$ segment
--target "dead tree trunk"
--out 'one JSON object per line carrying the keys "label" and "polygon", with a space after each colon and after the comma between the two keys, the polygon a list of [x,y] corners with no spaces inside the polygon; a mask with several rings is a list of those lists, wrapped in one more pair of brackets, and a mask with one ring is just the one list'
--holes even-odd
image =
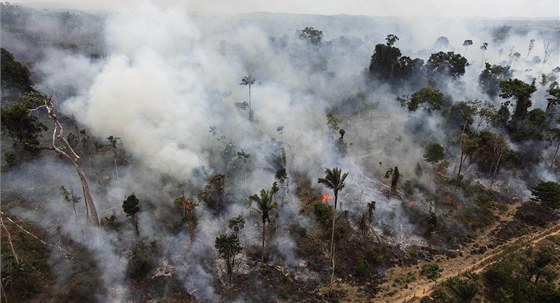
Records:
{"label": "dead tree trunk", "polygon": [[550,165],[550,169],[552,169],[557,157],[558,153],[560,149],[560,140],[559,138],[557,146],[552,159]]}
{"label": "dead tree trunk", "polygon": [[0,217],[0,223],[6,232],[6,233],[10,248],[12,252],[15,261],[19,266],[19,260],[14,247],[11,239],[11,235],[9,231],[5,225],[1,216]]}
{"label": "dead tree trunk", "polygon": [[[54,126],[51,145],[46,148],[50,149],[69,160],[75,168],[80,178],[84,194],[84,198],[92,218],[93,224],[96,226],[100,226],[100,222],[97,213],[93,197],[91,193],[86,175],[81,167],[79,155],[75,152],[67,140],[64,133],[64,129],[57,117],[51,97],[45,97],[43,101],[44,105],[47,110],[49,119],[53,122]],[[61,147],[57,145],[57,140],[64,145]]]}
{"label": "dead tree trunk", "polygon": [[499,166],[501,158],[503,154],[503,150],[500,150],[499,154],[494,170],[491,181],[491,186],[492,186],[495,180],[495,177],[497,173]]}

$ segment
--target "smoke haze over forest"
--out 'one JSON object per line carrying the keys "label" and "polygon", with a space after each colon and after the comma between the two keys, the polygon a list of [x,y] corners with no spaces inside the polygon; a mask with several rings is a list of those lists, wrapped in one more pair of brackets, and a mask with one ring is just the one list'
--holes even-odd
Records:
{"label": "smoke haze over forest", "polygon": [[[241,238],[242,246],[258,251],[262,231],[258,216],[246,199],[279,181],[278,208],[270,238],[268,261],[305,276],[307,282],[324,273],[314,270],[302,252],[300,234],[311,234],[319,227],[302,189],[314,197],[330,191],[316,181],[325,175],[325,168],[338,167],[349,174],[337,208],[349,222],[358,221],[370,201],[376,201],[374,230],[398,249],[417,245],[450,251],[461,249],[474,226],[453,218],[464,210],[478,207],[474,198],[437,178],[457,175],[465,130],[461,117],[452,110],[460,101],[481,100],[499,109],[506,99],[489,93],[478,81],[486,63],[512,67],[510,76],[535,86],[528,111],[539,109],[547,115],[539,127],[555,130],[560,125],[558,104],[549,111],[549,91],[560,75],[559,25],[557,1],[510,1],[503,5],[498,2],[468,2],[479,9],[460,13],[468,1],[460,1],[441,12],[443,19],[417,14],[412,1],[409,10],[399,11],[392,5],[376,9],[343,11],[347,15],[325,16],[320,14],[338,14],[339,1],[316,2],[295,12],[286,9],[292,1],[269,10],[290,13],[248,12],[245,5],[231,14],[195,0],[176,8],[176,1],[144,2],[101,13],[2,7],[2,47],[29,68],[34,89],[51,97],[67,131],[77,135],[76,149],[82,154],[81,163],[89,178],[99,215],[106,223],[114,215],[120,228],[92,227],[83,203],[76,204],[78,216],[58,192],[61,184],[79,194],[83,190],[71,164],[47,150],[18,164],[2,175],[3,204],[10,206],[10,212],[47,230],[86,247],[101,274],[101,284],[96,295],[97,302],[123,302],[135,299],[128,270],[135,232],[121,204],[133,192],[142,203],[138,216],[140,240],[154,242],[154,267],[170,266],[181,288],[201,302],[224,301],[224,275],[216,264],[215,238],[226,231],[229,218],[242,214],[247,222]],[[530,200],[532,187],[539,182],[560,182],[560,171],[552,143],[542,134],[531,137],[473,115],[472,128],[503,136],[510,158],[484,161],[482,151],[463,163],[461,178],[518,199]],[[460,77],[444,73],[427,76],[424,66],[412,72],[407,80],[381,79],[369,67],[377,44],[397,47],[403,55],[427,63],[434,52],[455,52],[469,61]],[[396,100],[407,98],[423,87],[433,87],[445,95],[441,110],[422,105],[414,112]],[[53,248],[49,261],[59,288],[68,278],[64,254]],[[177,198],[183,196],[195,201],[196,230],[187,229]],[[424,160],[428,144],[442,144],[447,165],[443,170]],[[416,218],[433,214],[452,236],[432,236]],[[401,176],[397,194],[388,194],[391,183],[386,175],[397,166]],[[20,94],[3,88],[2,106],[12,105]],[[319,43],[301,36],[306,26],[321,31]],[[17,141],[3,134],[3,153]],[[239,293],[234,301],[254,301],[248,293]],[[20,197],[30,203],[7,202],[3,197]],[[466,17],[524,17],[516,19],[472,19]],[[40,143],[49,143],[52,129],[44,133]],[[239,85],[247,75],[255,79],[250,85]],[[390,33],[399,37],[392,45],[385,40]],[[247,261],[239,272],[252,272]],[[52,128],[45,114],[39,119]],[[444,3],[428,0],[428,7]],[[268,11],[256,5],[251,11]],[[253,255],[247,252],[243,259],[255,259]],[[505,11],[491,10],[502,5]],[[284,170],[286,179],[277,177]],[[109,138],[117,138],[112,147]]]}

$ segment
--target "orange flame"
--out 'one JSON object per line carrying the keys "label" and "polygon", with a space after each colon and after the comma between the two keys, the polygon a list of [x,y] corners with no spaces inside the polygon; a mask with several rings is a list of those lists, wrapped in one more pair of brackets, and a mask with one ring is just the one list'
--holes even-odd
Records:
{"label": "orange flame", "polygon": [[322,203],[324,204],[333,199],[333,197],[331,195],[327,194],[323,194],[322,197]]}

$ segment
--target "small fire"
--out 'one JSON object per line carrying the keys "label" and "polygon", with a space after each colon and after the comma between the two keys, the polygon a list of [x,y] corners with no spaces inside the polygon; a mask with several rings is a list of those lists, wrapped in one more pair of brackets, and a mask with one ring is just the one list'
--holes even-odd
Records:
{"label": "small fire", "polygon": [[322,197],[322,203],[324,204],[333,199],[333,197],[331,195],[327,194],[323,194]]}

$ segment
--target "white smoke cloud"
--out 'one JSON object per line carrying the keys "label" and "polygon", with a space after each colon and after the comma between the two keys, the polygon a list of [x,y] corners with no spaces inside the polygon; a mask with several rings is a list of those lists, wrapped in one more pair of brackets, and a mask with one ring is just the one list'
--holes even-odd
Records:
{"label": "white smoke cloud", "polygon": [[[119,11],[107,16],[104,35],[104,55],[95,60],[82,55],[50,48],[34,68],[44,78],[38,89],[54,92],[63,112],[74,117],[82,128],[102,143],[111,135],[121,138],[132,165],[120,164],[118,178],[105,168],[99,173],[102,177],[113,175],[109,182],[95,188],[102,217],[115,213],[124,222],[121,204],[127,195],[134,192],[141,198],[140,231],[143,238],[160,240],[163,255],[171,259],[185,288],[202,301],[218,301],[212,264],[217,255],[212,245],[216,236],[224,230],[230,216],[244,213],[247,222],[242,241],[247,245],[258,243],[260,228],[246,202],[246,197],[272,185],[275,173],[267,157],[275,151],[273,140],[281,142],[287,153],[288,177],[305,172],[318,192],[327,191],[317,181],[327,167],[339,166],[351,174],[341,200],[341,209],[356,215],[364,212],[366,202],[377,200],[378,226],[389,226],[397,242],[405,242],[416,232],[400,202],[384,196],[383,175],[388,168],[398,166],[405,180],[412,179],[416,163],[423,163],[423,144],[434,142],[444,144],[450,135],[440,114],[421,111],[409,113],[395,101],[395,95],[387,86],[365,81],[364,77],[375,44],[384,42],[384,36],[392,32],[401,38],[396,45],[406,55],[427,60],[436,37],[444,35],[449,38],[451,50],[467,55],[471,64],[460,85],[451,81],[441,85],[455,101],[485,97],[476,84],[482,60],[478,45],[484,41],[492,42],[484,57],[493,64],[501,63],[508,54],[499,55],[498,50],[514,44],[523,49],[532,35],[513,35],[495,46],[486,30],[459,20],[381,20],[333,18],[265,15],[214,17],[193,17],[183,10],[144,3],[136,7]],[[195,196],[212,173],[221,173],[225,168],[217,166],[226,143],[232,141],[236,153],[242,149],[251,155],[246,161],[237,159],[241,167],[239,175],[228,175],[225,182],[232,201],[219,216],[213,216],[202,203],[197,209],[198,226],[194,243],[186,247],[188,231],[162,236],[167,218],[180,216],[172,204],[174,198],[182,192]],[[104,274],[105,284],[112,285],[115,302],[126,298],[123,251],[130,243],[119,243],[116,239],[133,237],[127,220],[121,231],[104,234],[108,241],[100,247],[92,245]],[[314,223],[299,214],[300,208],[293,182],[286,204],[279,209],[278,235],[270,240],[277,249],[272,259],[294,267],[300,261],[295,251],[295,242],[285,230],[293,222],[310,229]],[[335,112],[346,132],[347,158],[336,153],[334,142],[339,136],[328,131],[326,113]],[[312,25],[326,32],[320,48],[309,45],[297,37],[297,30]],[[355,116],[336,111],[342,102],[362,92],[364,110]],[[248,87],[240,85],[241,78],[250,74],[257,79],[250,92],[254,121],[248,120],[248,111],[239,109],[234,105],[248,100]],[[62,208],[59,197],[51,192],[49,218],[71,215],[71,208]],[[63,229],[77,241],[83,241],[72,221]],[[41,162],[45,171],[68,173],[68,167],[53,167]],[[520,76],[529,63],[521,59],[515,66]],[[464,39],[473,39],[476,43],[467,51],[461,46]],[[538,176],[548,180],[558,180],[558,174],[546,172]],[[539,68],[549,73],[557,62],[551,61]],[[50,176],[55,183],[68,182],[67,177]],[[536,43],[534,53],[542,53],[543,49]],[[535,100],[535,106],[544,106],[543,100]],[[94,158],[91,167],[103,161]],[[35,213],[26,216],[41,221]],[[216,136],[208,131],[215,126]],[[434,181],[424,180],[429,188]],[[450,150],[450,162],[456,151]],[[194,171],[207,172],[195,176]]]}

